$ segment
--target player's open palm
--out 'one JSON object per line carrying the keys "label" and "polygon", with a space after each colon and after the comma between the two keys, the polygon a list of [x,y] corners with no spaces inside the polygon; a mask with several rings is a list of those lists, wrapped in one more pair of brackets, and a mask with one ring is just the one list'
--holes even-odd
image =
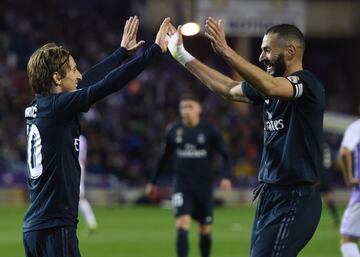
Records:
{"label": "player's open palm", "polygon": [[137,42],[137,35],[139,24],[139,20],[137,16],[131,16],[126,22],[124,28],[124,30],[121,43],[121,47],[124,47],[128,52],[130,54],[134,53],[137,49],[144,45],[145,41],[143,40]]}
{"label": "player's open palm", "polygon": [[163,53],[164,51],[164,54],[167,50],[168,39],[167,38],[167,34],[170,28],[170,18],[168,17],[166,18],[165,18],[160,27],[156,37],[155,43],[159,45]]}
{"label": "player's open palm", "polygon": [[228,47],[225,36],[224,26],[222,20],[217,21],[210,17],[206,20],[205,29],[205,35],[210,41],[213,49],[216,54],[221,55],[223,54]]}

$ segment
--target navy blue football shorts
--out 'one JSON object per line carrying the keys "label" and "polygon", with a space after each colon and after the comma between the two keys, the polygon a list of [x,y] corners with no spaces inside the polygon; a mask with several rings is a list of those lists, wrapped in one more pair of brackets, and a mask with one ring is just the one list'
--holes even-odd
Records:
{"label": "navy blue football shorts", "polygon": [[192,191],[194,192],[182,191],[184,192],[176,191],[172,196],[172,205],[174,212],[175,218],[186,215],[189,215],[195,220],[201,224],[211,224],[213,221],[213,197],[212,192]]}
{"label": "navy blue football shorts", "polygon": [[296,257],[312,237],[318,225],[320,218],[322,206],[320,195],[314,186],[310,185],[302,186],[275,186],[267,184],[260,184],[260,197],[257,206],[253,227],[250,252],[250,257]]}
{"label": "navy blue football shorts", "polygon": [[80,257],[77,235],[76,237],[76,227],[55,227],[55,228],[26,232],[23,233],[23,241],[25,249],[25,257]]}

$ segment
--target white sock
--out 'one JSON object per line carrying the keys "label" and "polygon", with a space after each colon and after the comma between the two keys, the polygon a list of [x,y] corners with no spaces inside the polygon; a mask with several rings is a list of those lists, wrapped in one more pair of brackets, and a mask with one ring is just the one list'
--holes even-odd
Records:
{"label": "white sock", "polygon": [[357,243],[351,242],[347,242],[349,243],[343,243],[341,246],[341,252],[343,257],[360,257],[360,254],[359,249]]}
{"label": "white sock", "polygon": [[95,217],[89,202],[84,198],[81,198],[79,202],[79,208],[85,219],[85,221],[87,225],[90,229],[95,229],[97,226],[96,218]]}

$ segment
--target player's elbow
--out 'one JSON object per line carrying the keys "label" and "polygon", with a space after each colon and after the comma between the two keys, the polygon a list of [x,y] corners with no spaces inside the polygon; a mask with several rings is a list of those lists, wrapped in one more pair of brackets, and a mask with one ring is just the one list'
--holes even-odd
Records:
{"label": "player's elbow", "polygon": [[231,100],[231,95],[229,90],[227,86],[222,83],[215,83],[213,82],[208,85],[207,84],[208,88],[209,88],[217,94],[225,99]]}
{"label": "player's elbow", "polygon": [[352,155],[351,150],[346,147],[341,147],[339,153],[341,158],[351,157]]}

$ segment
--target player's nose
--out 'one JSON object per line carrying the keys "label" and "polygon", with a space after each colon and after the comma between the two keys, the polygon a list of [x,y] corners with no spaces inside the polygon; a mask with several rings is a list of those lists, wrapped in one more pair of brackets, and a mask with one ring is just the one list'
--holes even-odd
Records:
{"label": "player's nose", "polygon": [[77,80],[79,81],[82,80],[82,75],[79,71],[78,74]]}
{"label": "player's nose", "polygon": [[264,53],[263,51],[262,51],[259,57],[259,62],[263,62],[265,58]]}

